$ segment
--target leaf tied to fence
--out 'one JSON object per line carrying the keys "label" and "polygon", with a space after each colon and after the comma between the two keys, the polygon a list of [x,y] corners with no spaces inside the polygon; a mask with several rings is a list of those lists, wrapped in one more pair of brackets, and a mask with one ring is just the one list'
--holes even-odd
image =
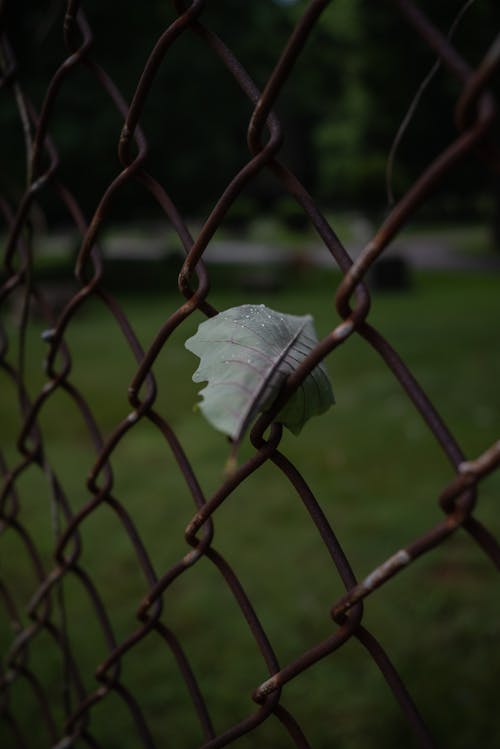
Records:
{"label": "leaf tied to fence", "polygon": [[[200,358],[200,364],[193,376],[193,381],[209,383],[199,393],[202,397],[199,407],[209,422],[217,429],[230,436],[236,445],[240,442],[246,431],[259,413],[267,411],[276,399],[286,379],[306,357],[318,342],[311,315],[298,316],[281,313],[268,308],[264,305],[242,305],[224,311],[200,324],[197,333],[186,341],[185,347]],[[277,420],[297,434],[308,419],[327,410],[335,400],[325,366],[321,364],[314,368],[279,413]]]}

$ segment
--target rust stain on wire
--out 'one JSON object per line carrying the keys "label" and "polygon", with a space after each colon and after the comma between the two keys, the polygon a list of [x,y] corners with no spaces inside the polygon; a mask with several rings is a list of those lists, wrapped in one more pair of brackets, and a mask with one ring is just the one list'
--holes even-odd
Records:
{"label": "rust stain on wire", "polygon": [[[111,694],[118,697],[136,727],[138,746],[155,747],[146,712],[121,679],[122,658],[149,636],[170,649],[198,721],[205,749],[230,745],[274,715],[295,747],[310,747],[298,722],[281,701],[281,688],[355,637],[382,673],[420,747],[434,747],[432,737],[399,674],[375,636],[363,627],[363,600],[461,527],[500,569],[500,547],[490,531],[473,515],[479,482],[500,465],[500,443],[496,443],[474,460],[469,460],[412,373],[391,346],[369,322],[370,296],[364,280],[372,265],[455,165],[475,156],[499,163],[492,129],[497,116],[496,101],[487,87],[500,66],[500,46],[497,39],[474,69],[411,0],[393,0],[386,12],[400,12],[461,88],[456,107],[457,138],[425,168],[354,262],[299,179],[279,159],[285,133],[274,109],[311,33],[320,25],[329,0],[311,0],[305,7],[262,91],[223,40],[204,24],[205,0],[174,1],[176,20],[159,32],[129,103],[93,54],[93,32],[80,1],[68,0],[61,31],[67,53],[49,83],[38,111],[21,87],[4,2],[0,6],[0,96],[10,97],[16,106],[25,149],[27,180],[24,192],[16,202],[0,197],[0,209],[7,235],[0,303],[8,306],[15,294],[22,297],[18,355],[13,361],[7,331],[0,327],[0,366],[16,392],[23,424],[17,438],[18,462],[9,467],[1,454],[0,534],[15,534],[32,573],[32,594],[27,604],[28,624],[18,608],[11,590],[16,581],[0,580],[0,602],[13,631],[0,674],[0,710],[16,747],[30,746],[23,729],[10,707],[10,692],[15,681],[23,681],[38,706],[47,746],[64,749],[77,745],[100,746],[91,731],[91,712]],[[291,195],[306,215],[344,276],[335,294],[339,321],[289,378],[272,411],[261,416],[250,434],[255,453],[207,498],[175,430],[156,407],[157,385],[151,368],[173,334],[195,311],[209,316],[218,313],[209,300],[209,275],[202,261],[205,250],[241,191],[263,171],[272,175],[284,194]],[[358,583],[347,557],[316,497],[299,471],[279,449],[282,434],[273,417],[319,361],[353,335],[358,335],[380,356],[408,396],[456,473],[439,498],[441,521],[391,556]],[[267,462],[285,476],[309,516],[346,592],[337,602],[324,602],[333,619],[331,635],[283,666],[239,577],[215,547],[214,519],[218,509],[239,486]],[[234,80],[252,107],[245,144],[246,162],[230,181],[195,239],[163,184],[146,170],[147,141],[140,123],[160,66],[182,35],[194,34]],[[252,712],[239,722],[217,732],[194,669],[178,635],[162,620],[164,595],[173,582],[204,560],[210,562],[226,584],[261,655],[268,677],[254,688]],[[124,186],[135,181],[142,186],[176,232],[186,254],[179,278],[179,305],[158,330],[150,346],[144,351],[119,303],[107,290],[100,240],[114,201]],[[145,418],[165,440],[194,504],[184,536],[189,550],[167,570],[158,574],[130,514],[115,493],[111,458],[126,434]],[[63,88],[73,86],[75,72],[83,68],[123,121],[118,147],[121,169],[98,199],[96,210],[88,223],[75,196],[59,176],[59,155],[50,135]],[[65,336],[80,308],[96,297],[115,320],[137,366],[127,394],[131,411],[105,438],[91,409],[72,377],[72,357]],[[105,605],[92,578],[83,566],[81,534],[88,518],[104,507],[114,515],[129,540],[147,592],[137,606],[135,630],[118,642]],[[81,239],[74,271],[80,287],[57,316],[32,279],[33,256],[31,210],[44,190],[54,193]],[[47,457],[38,422],[40,414],[58,392],[64,392],[81,416],[96,457],[87,478],[88,500],[75,512]],[[105,658],[94,665],[95,687],[87,688],[68,637],[63,582],[72,577],[84,591],[106,648]],[[24,524],[17,483],[29,469],[39,469],[49,481],[56,537],[52,569],[45,569],[35,541]],[[44,687],[29,661],[29,649],[42,632],[47,636],[62,665],[65,720],[60,726]],[[45,385],[33,396],[27,391],[25,353],[30,303],[35,297],[46,323]]]}

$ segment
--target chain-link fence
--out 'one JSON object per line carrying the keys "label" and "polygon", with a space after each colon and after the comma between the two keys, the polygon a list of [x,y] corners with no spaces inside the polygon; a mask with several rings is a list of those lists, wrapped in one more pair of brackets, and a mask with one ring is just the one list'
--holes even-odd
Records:
{"label": "chain-link fence", "polygon": [[[16,107],[27,169],[26,189],[19,199],[2,198],[1,205],[6,237],[0,299],[5,313],[1,336],[2,397],[16,402],[22,419],[16,445],[6,445],[2,459],[1,540],[20,574],[1,576],[2,613],[11,630],[1,673],[4,746],[104,746],[94,721],[116,722],[116,746],[122,746],[126,732],[134,733],[133,746],[159,746],[152,723],[159,712],[166,724],[175,724],[175,707],[169,712],[169,694],[178,690],[188,695],[195,729],[183,726],[195,746],[222,747],[247,735],[254,746],[270,745],[259,734],[260,727],[277,718],[287,746],[311,746],[297,716],[287,708],[286,687],[322,662],[331,666],[330,683],[336,683],[336,656],[350,641],[358,641],[380,671],[404,717],[406,727],[419,747],[437,745],[389,656],[363,621],[363,602],[399,572],[403,577],[418,557],[429,555],[459,528],[498,568],[500,549],[495,538],[475,514],[481,481],[500,464],[500,443],[485,445],[483,453],[468,459],[406,364],[369,320],[370,293],[364,279],[376,261],[457,163],[477,159],[486,169],[499,164],[492,135],[496,126],[496,103],[488,88],[500,64],[498,39],[473,69],[448,38],[409,0],[386,3],[387,14],[400,14],[414,30],[415,44],[429,47],[461,89],[456,106],[457,138],[430,163],[389,214],[354,262],[305,187],[280,159],[284,130],[275,112],[283,88],[310,37],[328,10],[328,0],[305,2],[299,19],[262,91],[225,42],[204,23],[205,0],[174,0],[176,19],[158,35],[129,103],[93,53],[94,31],[87,21],[84,3],[67,0],[62,31],[67,52],[47,86],[42,105],[36,108],[28,96],[10,39],[8,3],[1,3],[2,100]],[[195,435],[180,436],[169,422],[170,403],[176,398],[175,362],[161,381],[152,373],[178,332],[189,331],[192,313],[217,314],[203,257],[241,191],[264,172],[273,177],[278,190],[294,199],[343,275],[334,291],[337,314],[331,311],[331,329],[288,379],[272,409],[259,417],[251,432],[252,453],[207,495],[197,465],[189,462],[186,445]],[[274,418],[315,366],[354,336],[373,349],[406,394],[455,472],[438,497],[443,518],[380,563],[359,582],[332,526],[323,497],[316,497],[299,470],[280,448],[282,428]],[[238,557],[223,555],[225,526],[216,535],[213,524],[231,496],[261,471],[279,472],[287,483],[290,503],[301,502],[330,560],[322,575],[336,574],[346,591],[335,600],[322,600],[322,609],[331,614],[331,633],[297,652],[288,662],[279,663],[268,626],[238,573]],[[235,83],[234,96],[247,98],[252,108],[243,167],[233,176],[195,237],[147,158],[148,144],[140,122],[146,107],[159,93],[153,88],[159,69],[183,35],[193,35]],[[100,244],[122,193],[130,184],[142,186],[186,251],[178,279],[178,303],[161,321],[143,349],[131,315],[125,314],[112,285]],[[239,610],[239,624],[256,648],[255,661],[269,674],[247,694],[248,714],[230,725],[216,725],[210,710],[211,695],[225,679],[223,671],[201,680],[183,645],[187,632],[169,624],[169,597],[186,575],[195,590],[198,571],[209,565],[220,578]],[[118,144],[121,169],[104,190],[90,222],[86,220],[70,180],[62,181],[58,150],[50,134],[68,88],[77,87],[81,71],[90,77],[101,102],[117,111],[123,122]],[[135,488],[121,485],[113,462],[145,422],[168,449],[164,464],[149,464],[144,454],[143,474],[152,473],[160,483],[177,475],[165,504],[187,488],[194,510],[182,540],[188,547],[169,568],[157,564],[143,539],[142,524],[148,501],[133,511],[125,498],[132,489],[141,498],[141,470]],[[129,411],[108,431],[74,376],[78,346],[73,331],[88,335],[86,354],[92,358],[95,388],[120,401],[117,412],[123,414],[123,394],[107,377],[107,358],[115,355],[113,347],[93,351],[92,316],[86,334],[76,323],[98,302],[115,325],[113,335],[135,360],[135,372],[127,392]],[[37,283],[37,204],[48,194],[79,236],[73,279],[66,277],[60,294]],[[65,434],[64,420],[76,428],[75,439],[89,446],[83,464],[72,459],[71,434],[63,458],[55,456],[39,422],[48,420]],[[155,650],[139,685],[129,687],[127,665],[132,653]],[[161,663],[166,650],[176,665],[158,705],[143,700],[155,681],[166,685]],[[113,604],[101,592],[92,557],[107,558],[108,587],[117,588]],[[71,633],[78,617],[100,647],[80,653]],[[224,643],[213,643],[202,596],[199,603],[206,651],[224,650]],[[128,568],[114,570],[113,543],[127,544]],[[140,573],[136,599],[120,596],[122,580]],[[115,631],[112,606],[126,609],[136,619]],[[15,705],[22,692],[32,707],[28,726]],[[179,544],[167,522],[162,532],[163,544]],[[275,545],[287,546],[286,530],[272,529]],[[44,360],[44,377],[33,382],[33,366]],[[80,487],[78,493],[64,489],[68,472]],[[31,335],[33,321],[44,328],[42,343]],[[75,588],[85,595],[85,608],[76,602]],[[328,715],[320,716],[328,746]],[[169,745],[185,746],[177,733]],[[227,616],[222,603],[217,618]],[[32,525],[41,512],[45,521]],[[228,695],[237,687],[225,684]]]}

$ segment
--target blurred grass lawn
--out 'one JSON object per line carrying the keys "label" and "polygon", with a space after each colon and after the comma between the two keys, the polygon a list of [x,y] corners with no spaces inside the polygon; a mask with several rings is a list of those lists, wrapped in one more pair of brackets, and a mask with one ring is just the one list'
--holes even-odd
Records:
{"label": "blurred grass lawn", "polygon": [[[325,511],[358,577],[363,577],[387,557],[440,520],[436,499],[453,472],[397,382],[375,352],[354,335],[327,360],[338,404],[327,414],[309,422],[298,439],[286,433],[280,447],[302,472]],[[364,623],[385,646],[442,748],[499,747],[498,696],[500,613],[498,580],[493,566],[465,533],[459,533],[373,594],[366,602]],[[500,297],[496,275],[419,274],[410,293],[375,294],[370,319],[401,354],[470,458],[498,439],[500,406]],[[328,608],[343,591],[339,577],[295,492],[275,467],[266,465],[247,481],[216,512],[214,545],[234,568],[250,597],[283,666],[334,631]],[[254,712],[251,691],[268,673],[238,609],[218,571],[205,558],[170,586],[164,597],[163,621],[178,635],[200,683],[218,732]],[[351,749],[413,746],[412,738],[392,696],[367,654],[353,640],[286,686],[281,699],[300,722],[314,749]],[[128,433],[113,453],[114,494],[131,514],[159,576],[187,551],[182,532],[193,514],[193,503],[165,441],[154,427],[143,420]],[[89,402],[105,435],[129,412],[126,393],[136,367],[114,321],[99,303],[91,300],[71,324],[66,337],[74,360],[70,379]],[[196,313],[173,335],[154,366],[158,387],[157,409],[175,429],[207,496],[221,483],[228,443],[193,410],[198,388],[190,379],[198,361],[182,346],[202,318]],[[190,749],[201,745],[201,733],[174,658],[155,633],[127,653],[122,662],[122,681],[137,697],[159,747]],[[81,566],[90,573],[106,607],[118,642],[138,627],[134,613],[147,588],[127,536],[113,511],[102,506],[83,522]],[[89,499],[84,480],[95,458],[80,415],[63,391],[50,398],[39,417],[49,457],[76,512]],[[274,293],[226,291],[216,273],[210,300],[220,309],[247,302],[260,303],[294,314],[312,312],[320,337],[337,322],[332,292],[339,277],[314,271]],[[68,576],[65,588],[71,642],[87,689],[95,688],[94,672],[107,650],[91,605],[76,576]],[[44,476],[32,467],[17,482],[22,508],[19,518],[34,539],[46,569],[51,569],[52,534],[50,500]],[[141,744],[120,697],[111,694],[93,710],[90,730],[105,749],[133,749]],[[20,539],[9,530],[0,543],[1,574],[22,609],[37,586]],[[158,328],[180,302],[176,295],[125,297],[122,304],[145,348]],[[59,656],[46,633],[40,633],[30,648],[30,665],[53,696],[55,710],[61,700]],[[50,745],[30,691],[20,679],[12,691],[11,708],[30,735],[30,748]],[[10,466],[17,460],[12,446],[19,428],[14,389],[2,373],[1,433]],[[292,745],[278,721],[272,718],[236,746],[280,749]],[[498,499],[500,475],[483,482],[476,515],[499,535]],[[28,331],[27,370],[33,396],[43,383],[41,327],[35,324]],[[1,642],[10,642],[9,622],[1,617]],[[240,459],[252,453],[246,446]]]}

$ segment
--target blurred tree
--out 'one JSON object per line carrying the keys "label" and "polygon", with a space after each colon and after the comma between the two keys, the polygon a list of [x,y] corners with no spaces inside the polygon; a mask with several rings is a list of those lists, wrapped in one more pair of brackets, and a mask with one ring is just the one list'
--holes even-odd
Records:
{"label": "blurred tree", "polygon": [[[434,55],[397,12],[393,3],[364,0],[336,0],[325,10],[276,105],[286,135],[282,156],[316,197],[331,207],[383,208],[386,204],[385,169],[391,142],[415,92],[434,61]],[[249,157],[244,141],[252,107],[227,70],[193,32],[178,38],[161,65],[141,122],[150,146],[147,167],[160,179],[183,212],[196,216],[206,213],[230,179]],[[89,214],[110,181],[118,172],[117,144],[122,121],[89,72],[79,69],[62,88],[51,122],[51,132],[60,152],[62,175],[75,192]],[[157,0],[140,7],[131,0],[122,0],[118,13],[116,3],[88,0],[83,5],[95,37],[91,56],[106,69],[128,99],[132,98],[148,55],[159,37],[176,16],[173,3]],[[249,3],[221,0],[207,4],[201,20],[230,47],[260,88],[264,86],[294,25],[308,3],[304,0],[261,0]],[[5,21],[18,59],[20,82],[40,108],[49,80],[65,56],[60,3],[47,0],[27,6],[9,0]],[[425,93],[397,153],[394,190],[400,195],[426,165],[454,136],[453,109],[460,88],[446,71],[440,71]],[[473,4],[453,41],[473,66],[480,60],[499,26],[500,10],[497,0],[485,0]],[[472,160],[454,172],[436,205],[440,213],[462,215],[465,203],[482,211],[492,190]],[[0,158],[3,168],[2,182],[13,192],[20,192],[24,177],[20,126],[12,103],[4,93],[0,124],[6,136],[0,144]],[[116,217],[155,215],[151,201],[139,187],[125,188],[115,208]],[[446,31],[462,3],[458,0],[421,0],[420,4],[439,27]],[[272,180],[263,176],[250,186],[246,199],[268,206],[281,197]],[[49,213],[58,210],[44,198]]]}
{"label": "blurred tree", "polygon": [[[436,60],[434,54],[390,3],[372,3],[367,0],[354,0],[350,2],[332,4],[331,12],[325,15],[323,27],[325,34],[330,27],[333,42],[337,28],[342,28],[343,86],[338,96],[323,97],[325,107],[314,128],[315,160],[320,166],[318,187],[325,200],[383,207],[386,201],[385,176],[388,154],[399,126],[420,85]],[[422,171],[424,167],[457,136],[453,118],[455,105],[461,89],[450,73],[441,68],[426,89],[405,133],[396,155],[394,185],[396,196],[401,194]],[[433,202],[432,209],[452,217],[463,216],[465,206],[472,212],[482,209],[487,198],[489,182],[484,167],[471,160],[452,171],[442,192],[442,198]],[[479,62],[500,27],[500,8],[494,0],[472,4],[454,36],[453,42],[473,67]],[[456,0],[443,0],[439,5],[429,0],[422,0],[418,4],[445,34],[463,3]]]}

